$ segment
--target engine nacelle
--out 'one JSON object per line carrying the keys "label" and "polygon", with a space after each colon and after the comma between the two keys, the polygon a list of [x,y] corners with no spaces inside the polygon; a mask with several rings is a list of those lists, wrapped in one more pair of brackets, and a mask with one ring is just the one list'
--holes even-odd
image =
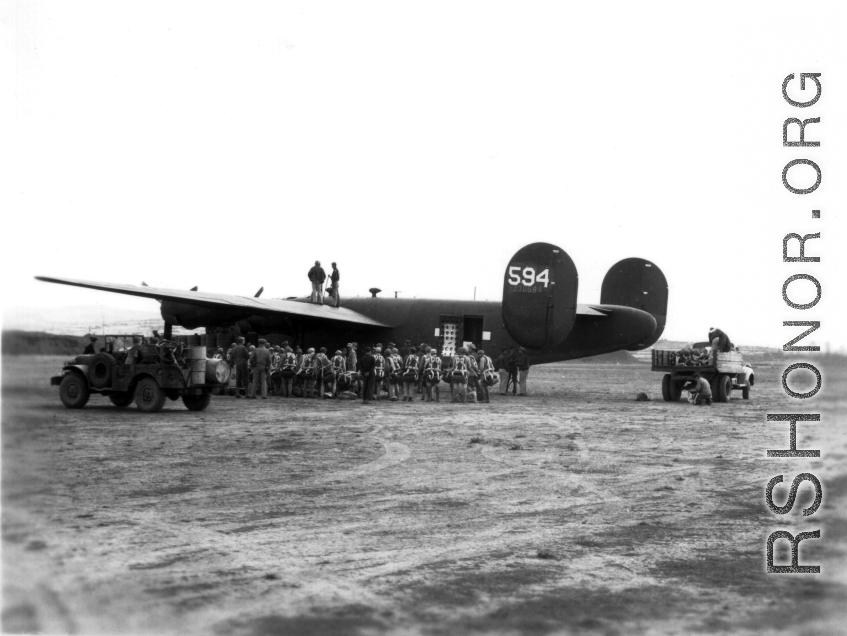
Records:
{"label": "engine nacelle", "polygon": [[533,243],[522,248],[512,257],[505,271],[502,306],[502,316],[505,328],[513,340],[529,349],[549,349],[555,347],[565,339],[575,324],[576,318],[578,279],[576,267],[567,253],[557,246],[547,243]]}
{"label": "engine nacelle", "polygon": [[641,258],[627,258],[613,265],[604,278],[601,288],[601,304],[624,306],[642,310],[652,315],[656,321],[656,329],[650,337],[628,348],[629,352],[645,349],[659,340],[666,324],[667,305],[669,296],[667,280],[659,267],[653,263]]}

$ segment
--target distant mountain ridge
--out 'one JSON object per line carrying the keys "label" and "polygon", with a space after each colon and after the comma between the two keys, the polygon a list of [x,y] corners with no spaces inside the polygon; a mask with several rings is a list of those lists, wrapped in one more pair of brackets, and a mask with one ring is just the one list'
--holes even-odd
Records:
{"label": "distant mountain ridge", "polygon": [[[63,335],[81,336],[91,333],[132,333],[149,334],[153,329],[162,330],[165,323],[156,308],[147,311],[89,305],[80,305],[54,309],[39,307],[19,307],[6,310],[3,314],[2,330],[15,330],[39,332]],[[179,327],[174,327],[174,334],[196,333]]]}

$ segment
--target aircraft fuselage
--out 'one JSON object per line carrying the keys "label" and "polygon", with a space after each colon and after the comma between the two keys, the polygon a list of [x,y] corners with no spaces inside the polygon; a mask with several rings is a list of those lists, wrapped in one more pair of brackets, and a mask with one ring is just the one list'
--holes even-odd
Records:
{"label": "aircraft fuselage", "polygon": [[[329,324],[325,321],[244,315],[244,310],[199,307],[166,301],[162,303],[163,319],[189,328],[237,325],[243,330],[264,334],[274,333],[291,335],[304,347],[325,347],[333,351],[352,341],[365,345],[393,342],[399,345],[407,340],[414,344],[424,342],[442,348],[446,336],[445,329],[455,329],[457,342],[471,341],[492,353],[499,353],[501,347],[518,347],[517,343],[509,336],[503,323],[500,301],[487,301],[359,297],[343,300],[344,306],[392,327],[385,328],[343,324]],[[573,328],[563,342],[552,348],[529,351],[532,362],[538,363],[568,360],[630,348],[651,335],[656,330],[656,320],[651,314],[631,307],[604,305],[581,308],[589,313],[578,313]],[[304,298],[297,301],[309,302]]]}

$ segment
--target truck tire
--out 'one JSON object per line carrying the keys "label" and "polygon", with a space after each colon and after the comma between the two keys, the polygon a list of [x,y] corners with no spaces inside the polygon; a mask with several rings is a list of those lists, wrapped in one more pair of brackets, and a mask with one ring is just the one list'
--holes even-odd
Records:
{"label": "truck tire", "polygon": [[730,377],[727,375],[718,376],[717,383],[717,401],[723,403],[729,402],[730,400],[732,389],[732,383]]}
{"label": "truck tire", "polygon": [[211,392],[204,392],[200,395],[183,395],[182,400],[189,411],[203,411],[208,407],[211,401]]}
{"label": "truck tire", "polygon": [[673,384],[670,374],[664,374],[662,381],[662,396],[664,401],[668,402],[673,401],[671,392]]}
{"label": "truck tire", "polygon": [[144,377],[137,384],[134,395],[136,404],[140,411],[148,413],[153,413],[161,411],[164,405],[166,398],[165,392],[153,378],[149,377]]}
{"label": "truck tire", "polygon": [[110,354],[104,353],[97,353],[92,359],[88,371],[88,378],[92,387],[99,389],[108,388],[112,382],[112,370],[116,363],[114,358]]}
{"label": "truck tire", "polygon": [[62,402],[67,408],[76,409],[83,408],[89,400],[90,394],[90,390],[86,379],[79,373],[72,372],[65,374],[60,385],[60,398]]}
{"label": "truck tire", "polygon": [[110,401],[117,407],[122,408],[127,407],[132,404],[135,398],[134,394],[131,392],[118,392],[120,393],[115,393],[109,396]]}

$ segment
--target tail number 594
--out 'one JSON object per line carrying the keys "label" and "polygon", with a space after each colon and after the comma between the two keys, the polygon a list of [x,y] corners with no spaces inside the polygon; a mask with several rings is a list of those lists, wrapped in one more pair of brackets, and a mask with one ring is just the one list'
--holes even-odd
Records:
{"label": "tail number 594", "polygon": [[514,286],[521,285],[529,287],[534,285],[543,283],[545,289],[549,284],[549,269],[545,269],[536,275],[535,268],[531,267],[510,266],[508,272],[508,284]]}

